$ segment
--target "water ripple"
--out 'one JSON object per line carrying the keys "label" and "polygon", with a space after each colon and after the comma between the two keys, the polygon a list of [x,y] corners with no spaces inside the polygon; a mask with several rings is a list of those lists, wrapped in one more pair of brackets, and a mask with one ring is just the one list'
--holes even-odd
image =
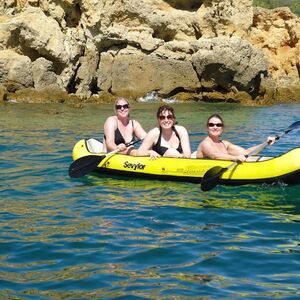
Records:
{"label": "water ripple", "polygon": [[[2,140],[0,169],[1,175],[0,188],[1,202],[0,219],[0,296],[5,299],[122,299],[156,299],[243,298],[247,299],[276,298],[299,298],[300,266],[299,228],[300,224],[300,186],[272,185],[253,185],[238,187],[218,186],[209,193],[202,193],[199,184],[180,183],[88,176],[78,179],[70,179],[67,172],[71,159],[71,149],[77,139],[87,135],[97,136],[100,124],[111,111],[111,107],[88,107],[80,112],[80,119],[77,112],[62,106],[32,107],[21,106],[5,106],[0,118],[5,121],[0,136]],[[181,122],[190,122],[192,145],[194,149],[205,131],[198,126],[212,112],[220,109],[227,118],[227,137],[248,145],[258,142],[272,131],[296,120],[299,107],[279,106],[264,108],[251,108],[221,105],[189,105],[176,106],[177,115]],[[294,132],[285,137],[278,145],[267,150],[271,154],[281,153],[297,145],[298,134]],[[148,115],[146,126],[151,126],[152,110],[145,110],[137,106],[137,113]],[[271,128],[268,120],[275,116],[279,125]],[[237,113],[236,121],[229,117],[233,111]],[[241,129],[248,134],[236,135],[237,131]]]}

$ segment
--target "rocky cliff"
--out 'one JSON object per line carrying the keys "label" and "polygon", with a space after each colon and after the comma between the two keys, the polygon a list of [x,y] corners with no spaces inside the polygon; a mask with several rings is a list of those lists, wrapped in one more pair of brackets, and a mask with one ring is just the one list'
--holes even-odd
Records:
{"label": "rocky cliff", "polygon": [[0,4],[0,98],[22,102],[108,101],[120,95],[136,99],[155,91],[159,97],[172,97],[179,100],[225,101],[249,103],[263,103],[279,101],[300,101],[299,77],[300,73],[300,20],[287,8],[269,10],[252,7],[252,1],[245,0],[80,0],[3,0]]}

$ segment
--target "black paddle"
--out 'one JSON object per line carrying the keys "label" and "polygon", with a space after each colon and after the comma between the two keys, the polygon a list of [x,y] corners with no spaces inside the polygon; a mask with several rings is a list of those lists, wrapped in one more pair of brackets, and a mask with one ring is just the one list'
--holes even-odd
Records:
{"label": "black paddle", "polygon": [[[96,168],[99,164],[105,157],[110,156],[120,151],[118,150],[120,149],[116,149],[108,153],[106,153],[102,155],[90,155],[82,157],[72,162],[69,168],[69,176],[73,178],[78,178],[83,176],[91,172],[96,169]],[[138,139],[126,144],[127,147],[135,144],[142,140]]]}
{"label": "black paddle", "polygon": [[[225,168],[218,166],[213,167],[206,172],[203,177],[201,183],[201,190],[204,191],[208,191],[214,188],[219,182],[220,178],[224,172],[225,173],[228,170],[235,166],[241,162],[234,162],[227,167]],[[279,140],[282,136],[290,132],[291,131],[300,127],[300,121],[297,121],[291,125],[286,129],[280,135],[276,135],[275,140]],[[260,152],[268,145],[267,141],[262,144],[262,145],[251,152],[247,155],[245,156],[248,157],[258,154]]]}

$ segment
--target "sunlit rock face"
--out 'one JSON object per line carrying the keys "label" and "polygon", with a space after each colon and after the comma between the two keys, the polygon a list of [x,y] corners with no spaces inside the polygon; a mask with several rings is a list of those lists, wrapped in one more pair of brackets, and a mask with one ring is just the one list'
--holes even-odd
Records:
{"label": "sunlit rock face", "polygon": [[300,44],[299,40],[300,36],[300,20],[288,9],[280,9],[268,10],[259,8],[261,9],[255,9],[254,14],[253,25],[249,34],[249,41],[257,47],[263,50],[264,54],[268,59],[269,66],[268,71],[278,94],[277,100],[284,99],[294,100],[295,99],[299,99],[300,94],[299,94],[300,56]]}
{"label": "sunlit rock face", "polygon": [[78,99],[86,101],[102,101],[120,95],[136,99],[154,91],[160,97],[170,97],[181,100],[191,99],[209,101],[223,101],[260,103],[262,101],[299,101],[299,42],[300,30],[299,19],[286,8],[271,10],[252,8],[252,0],[205,0],[201,1],[173,0],[59,0],[2,0],[0,4],[0,85],[2,98],[14,97],[16,91],[21,102],[22,89],[26,89],[26,99],[28,99],[28,90],[43,95],[45,101],[51,101],[51,93],[46,93],[50,88],[60,95],[75,95]]}

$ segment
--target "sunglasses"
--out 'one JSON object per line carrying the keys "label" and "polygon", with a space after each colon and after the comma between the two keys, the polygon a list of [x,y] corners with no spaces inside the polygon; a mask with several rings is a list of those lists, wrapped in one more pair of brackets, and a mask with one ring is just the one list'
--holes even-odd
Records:
{"label": "sunglasses", "polygon": [[117,110],[123,109],[121,108],[128,109],[129,108],[129,104],[126,104],[122,105],[117,105],[115,106]]}
{"label": "sunglasses", "polygon": [[160,120],[165,120],[166,119],[170,120],[174,118],[174,116],[173,115],[169,115],[165,116],[161,115],[159,117]]}
{"label": "sunglasses", "polygon": [[212,127],[216,126],[217,127],[223,127],[223,124],[221,123],[208,123],[208,127]]}

